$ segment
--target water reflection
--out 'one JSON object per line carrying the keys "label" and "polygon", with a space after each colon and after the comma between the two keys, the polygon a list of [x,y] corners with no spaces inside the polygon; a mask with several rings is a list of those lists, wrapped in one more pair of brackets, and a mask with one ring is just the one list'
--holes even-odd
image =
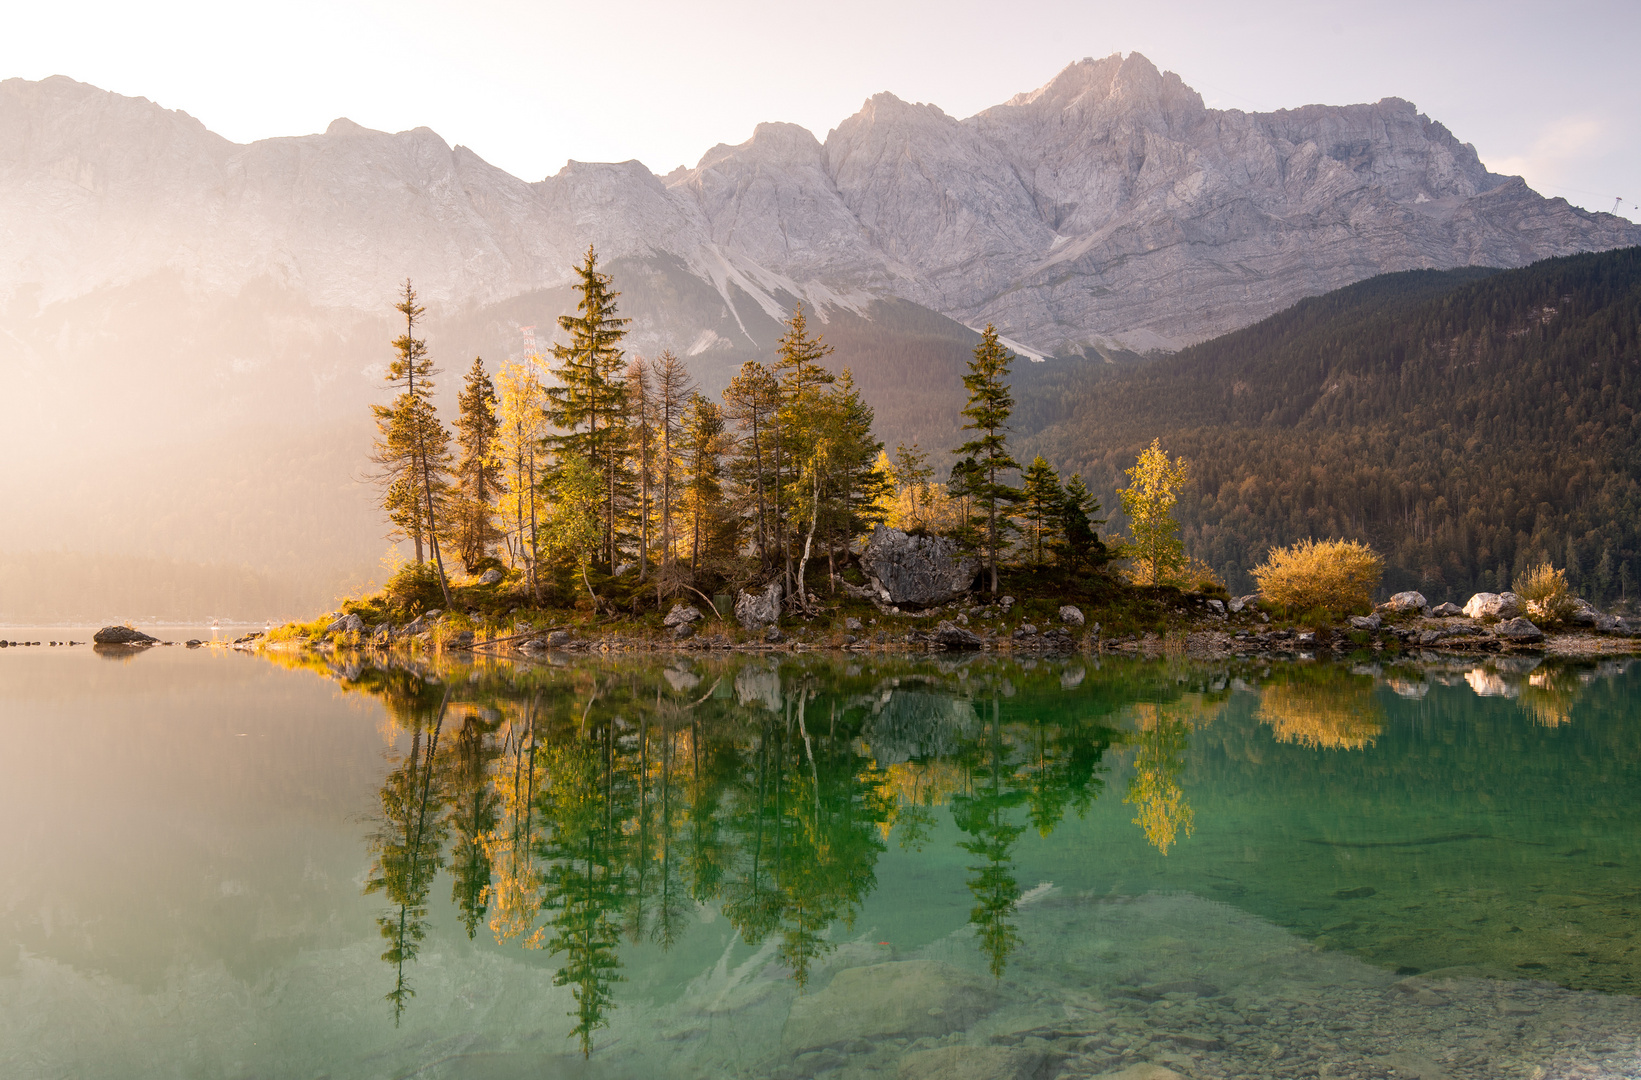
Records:
{"label": "water reflection", "polygon": [[[1127,771],[1123,797],[1139,833],[1159,856],[1176,856],[1198,829],[1192,778],[1193,744],[1207,737],[1213,760],[1260,773],[1264,745],[1280,748],[1291,778],[1328,774],[1326,761],[1367,755],[1387,733],[1386,700],[1423,699],[1433,685],[1514,697],[1542,729],[1571,723],[1579,695],[1604,669],[1454,662],[1390,669],[1299,664],[1217,671],[1180,665],[893,660],[847,665],[819,658],[662,660],[650,658],[562,667],[517,667],[485,661],[441,667],[342,658],[316,663],[346,686],[378,697],[386,707],[394,749],[369,844],[376,860],[365,889],[389,903],[379,918],[396,1019],[414,994],[411,972],[428,930],[428,897],[442,871],[467,934],[553,956],[555,984],[572,990],[571,1034],[585,1055],[615,1009],[629,944],[678,944],[703,909],[721,912],[748,947],[768,946],[800,991],[848,933],[877,884],[880,859],[888,849],[949,855],[963,867],[974,946],[993,978],[1002,979],[1021,943],[1019,846],[1030,834],[1044,839],[1097,804],[1114,769]],[[1297,837],[1346,851],[1397,847]]]}

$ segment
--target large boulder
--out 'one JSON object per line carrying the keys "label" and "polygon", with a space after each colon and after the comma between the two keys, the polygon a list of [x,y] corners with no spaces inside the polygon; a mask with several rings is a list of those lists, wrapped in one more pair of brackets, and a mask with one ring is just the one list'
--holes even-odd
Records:
{"label": "large boulder", "polygon": [[1422,594],[1416,591],[1403,591],[1392,596],[1381,606],[1381,610],[1393,612],[1420,612],[1428,606],[1426,599]]}
{"label": "large boulder", "polygon": [[783,594],[782,583],[778,580],[770,582],[766,588],[760,592],[740,591],[735,606],[735,616],[745,630],[752,631],[777,624],[780,617],[780,606]]}
{"label": "large boulder", "polygon": [[1494,635],[1500,639],[1515,644],[1530,644],[1544,641],[1545,634],[1537,626],[1526,618],[1518,617],[1500,622],[1493,630]]}
{"label": "large boulder", "polygon": [[663,620],[663,625],[675,631],[680,627],[688,627],[703,617],[702,612],[694,606],[675,603]]}
{"label": "large boulder", "polygon": [[1432,608],[1430,612],[1431,616],[1437,618],[1448,618],[1457,617],[1463,614],[1462,609],[1456,605],[1450,602],[1445,602]]}
{"label": "large boulder", "polygon": [[880,525],[874,530],[861,557],[862,566],[879,594],[890,603],[929,606],[944,603],[968,591],[980,566],[978,558],[960,553],[952,540],[929,536],[913,536],[900,530]]}
{"label": "large boulder", "polygon": [[1085,626],[1085,614],[1075,605],[1064,605],[1059,608],[1058,614],[1062,624],[1077,626]]}
{"label": "large boulder", "polygon": [[356,613],[349,613],[338,618],[328,625],[325,631],[326,634],[345,633],[359,633],[366,629],[362,620]]}
{"label": "large boulder", "polygon": [[140,645],[157,643],[158,639],[128,626],[109,626],[101,629],[94,634],[93,643],[103,645]]}
{"label": "large boulder", "polygon": [[495,585],[499,583],[504,579],[504,575],[503,571],[497,568],[490,568],[478,577],[476,584],[483,586]]}
{"label": "large boulder", "polygon": [[1255,593],[1233,598],[1228,605],[1229,614],[1238,614],[1249,608],[1256,608],[1258,602],[1261,598],[1261,594]]}
{"label": "large boulder", "polygon": [[1509,591],[1499,594],[1484,592],[1473,595],[1467,602],[1463,609],[1463,614],[1471,618],[1488,618],[1504,620],[1513,619],[1521,614],[1524,606],[1521,597],[1514,593]]}

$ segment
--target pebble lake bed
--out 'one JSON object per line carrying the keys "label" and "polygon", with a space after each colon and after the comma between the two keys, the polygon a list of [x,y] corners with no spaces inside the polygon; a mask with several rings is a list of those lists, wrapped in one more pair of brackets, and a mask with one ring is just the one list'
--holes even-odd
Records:
{"label": "pebble lake bed", "polygon": [[[1641,665],[1625,658],[1411,655],[1376,662],[1087,655],[728,653],[563,654],[528,663],[482,655],[30,647],[0,654],[0,724],[13,751],[0,764],[0,805],[17,824],[0,846],[11,872],[0,890],[0,1076],[828,1077],[1167,1080],[1177,1077],[1632,1077],[1641,1074],[1641,955],[1634,935],[1641,890]],[[40,629],[6,638],[84,641],[88,633]]]}

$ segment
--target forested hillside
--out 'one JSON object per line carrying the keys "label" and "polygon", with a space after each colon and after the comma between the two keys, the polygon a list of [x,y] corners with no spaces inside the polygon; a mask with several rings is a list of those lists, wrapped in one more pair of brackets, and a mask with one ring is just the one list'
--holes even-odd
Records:
{"label": "forested hillside", "polygon": [[1505,586],[1528,563],[1547,557],[1589,598],[1633,595],[1641,558],[1638,418],[1641,394],[1641,247],[1548,260],[1515,271],[1464,270],[1386,275],[1307,301],[1258,324],[1138,367],[1101,372],[1020,364],[1022,449],[1042,452],[1066,471],[1080,471],[1109,509],[1125,469],[1153,437],[1194,464],[1194,480],[1179,504],[1188,550],[1221,571],[1235,590],[1252,588],[1248,572],[1271,546],[1309,537],[1366,539],[1387,556],[1386,588],[1418,587],[1434,600]]}

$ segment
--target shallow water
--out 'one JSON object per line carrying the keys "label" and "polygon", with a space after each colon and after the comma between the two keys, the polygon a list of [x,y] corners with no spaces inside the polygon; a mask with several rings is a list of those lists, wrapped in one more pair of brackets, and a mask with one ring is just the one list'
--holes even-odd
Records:
{"label": "shallow water", "polygon": [[1641,1075],[1641,958],[1634,935],[1641,890],[1641,668],[1439,661],[1388,669],[1334,665],[851,657],[644,657],[544,665],[308,662],[177,647],[115,653],[45,647],[0,652],[0,807],[10,820],[0,851],[0,1077],[752,1076],[923,1077],[1196,1076],[1527,1077]]}

